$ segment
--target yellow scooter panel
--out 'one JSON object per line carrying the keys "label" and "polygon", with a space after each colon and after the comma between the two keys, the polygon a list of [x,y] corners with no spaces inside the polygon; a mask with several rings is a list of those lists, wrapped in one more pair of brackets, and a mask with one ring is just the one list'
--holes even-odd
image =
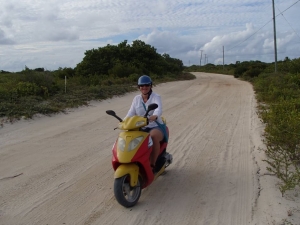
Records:
{"label": "yellow scooter panel", "polygon": [[132,116],[127,118],[121,122],[119,124],[118,128],[122,130],[137,130],[141,127],[143,127],[147,125],[147,118],[146,118],[139,116]]}
{"label": "yellow scooter panel", "polygon": [[138,131],[134,131],[128,132],[124,131],[119,134],[119,137],[117,143],[117,157],[119,162],[122,163],[130,163],[132,159],[135,155],[137,151],[140,147],[141,145],[149,134],[144,132]]}
{"label": "yellow scooter panel", "polygon": [[139,168],[136,164],[132,163],[128,164],[121,164],[117,169],[114,174],[114,178],[119,178],[127,174],[131,175],[130,176],[130,183],[131,187],[133,187],[137,185],[139,172]]}

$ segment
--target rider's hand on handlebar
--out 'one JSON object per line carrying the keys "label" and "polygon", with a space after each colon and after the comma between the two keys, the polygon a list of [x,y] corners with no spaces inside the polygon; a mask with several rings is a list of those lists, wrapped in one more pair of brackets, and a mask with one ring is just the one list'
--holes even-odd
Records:
{"label": "rider's hand on handlebar", "polygon": [[155,121],[157,120],[158,116],[154,115],[153,115],[149,117],[149,120],[150,122]]}

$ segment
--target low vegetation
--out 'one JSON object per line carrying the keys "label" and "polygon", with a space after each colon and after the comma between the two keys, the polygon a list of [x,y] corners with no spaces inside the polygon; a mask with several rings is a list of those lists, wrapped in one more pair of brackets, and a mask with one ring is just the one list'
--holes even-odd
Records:
{"label": "low vegetation", "polygon": [[282,194],[300,184],[300,172],[299,168],[300,164],[300,74],[284,74],[280,73],[276,74],[269,74],[263,73],[253,80],[254,88],[257,94],[257,98],[261,104],[260,105],[259,110],[262,120],[265,124],[265,132],[264,139],[266,146],[266,153],[269,157],[266,161],[269,166],[267,169],[281,180],[280,190]]}

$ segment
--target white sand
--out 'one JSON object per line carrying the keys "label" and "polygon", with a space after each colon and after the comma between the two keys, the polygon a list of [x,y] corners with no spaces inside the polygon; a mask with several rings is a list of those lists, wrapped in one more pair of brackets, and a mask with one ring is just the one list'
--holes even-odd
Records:
{"label": "white sand", "polygon": [[197,80],[166,83],[153,88],[162,96],[164,112],[170,131],[168,151],[173,154],[174,160],[166,175],[160,177],[149,187],[143,190],[139,203],[131,209],[124,208],[118,204],[113,195],[113,170],[111,164],[111,148],[120,131],[112,129],[117,126],[117,120],[105,114],[106,109],[115,110],[120,117],[124,117],[136,92],[101,102],[92,102],[91,106],[72,110],[67,114],[60,114],[49,117],[42,116],[29,120],[4,125],[0,130],[0,224],[5,225],[88,224],[156,224],[167,225],[214,224],[233,225],[256,224],[284,224],[284,220],[300,225],[300,211],[299,190],[288,192],[286,198],[282,197],[276,185],[278,181],[274,176],[266,175],[266,164],[261,160],[265,158],[264,152],[258,149],[263,146],[261,139],[263,127],[256,114],[256,101],[251,84],[236,79],[231,76],[201,73],[196,73]]}

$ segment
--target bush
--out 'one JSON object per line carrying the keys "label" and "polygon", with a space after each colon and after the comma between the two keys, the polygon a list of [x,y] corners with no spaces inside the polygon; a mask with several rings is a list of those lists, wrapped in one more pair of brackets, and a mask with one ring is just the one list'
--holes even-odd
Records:
{"label": "bush", "polygon": [[263,113],[262,117],[266,124],[265,142],[267,147],[266,153],[270,159],[264,160],[270,165],[267,169],[277,175],[281,180],[283,184],[279,187],[283,195],[286,190],[292,189],[300,183],[300,172],[298,166],[300,162],[300,100],[296,100],[288,101],[284,100],[276,104],[272,104],[268,110],[268,111]]}
{"label": "bush", "polygon": [[35,83],[25,82],[20,82],[16,85],[16,89],[15,89],[19,97],[22,97],[31,95],[35,95],[39,93],[40,89]]}
{"label": "bush", "polygon": [[247,69],[247,68],[243,66],[240,66],[236,68],[234,72],[234,77],[237,78],[242,76],[245,71],[246,73]]}
{"label": "bush", "polygon": [[55,80],[55,77],[49,72],[39,72],[28,70],[24,72],[23,71],[20,75],[19,73],[19,80],[22,82],[26,83],[30,83],[34,84],[39,87],[41,91],[40,94],[44,95],[45,91],[43,90],[47,90],[47,95],[52,95],[56,94],[59,90],[59,88]]}
{"label": "bush", "polygon": [[130,74],[138,73],[139,71],[136,67],[129,64],[125,64],[117,63],[113,68],[108,71],[109,75],[111,75],[122,78],[122,77],[126,77],[130,76]]}
{"label": "bush", "polygon": [[71,68],[59,68],[58,70],[54,72],[55,75],[61,79],[65,79],[65,77],[70,78],[75,76],[75,70]]}
{"label": "bush", "polygon": [[243,76],[251,78],[257,77],[261,72],[261,70],[257,68],[251,68],[251,69],[244,72]]}
{"label": "bush", "polygon": [[271,172],[274,173],[282,182],[280,186],[280,191],[284,194],[286,190],[292,189],[300,183],[300,172],[299,168],[300,162],[300,100],[299,75],[285,74],[287,75],[277,74],[262,74],[254,79],[254,88],[260,102],[264,102],[264,106],[260,105],[260,114],[262,121],[266,124],[265,129],[265,134],[266,154],[268,155],[268,159],[264,160],[270,165],[266,168]]}

